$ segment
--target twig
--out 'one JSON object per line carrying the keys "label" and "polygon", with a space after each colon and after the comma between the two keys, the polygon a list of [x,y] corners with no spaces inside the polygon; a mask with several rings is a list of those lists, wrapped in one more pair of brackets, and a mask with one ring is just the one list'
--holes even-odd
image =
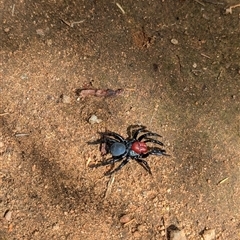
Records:
{"label": "twig", "polygon": [[217,185],[219,185],[223,183],[229,179],[229,177],[227,177],[225,178],[220,181],[219,181]]}
{"label": "twig", "polygon": [[68,26],[70,27],[74,27],[75,24],[79,24],[84,22],[85,20],[78,21],[74,22],[69,22],[63,19],[59,19]]}
{"label": "twig", "polygon": [[217,78],[218,81],[221,76],[222,72],[222,71],[223,70],[221,70],[218,75]]}
{"label": "twig", "polygon": [[201,53],[201,56],[211,59],[209,56],[203,53]]}
{"label": "twig", "polygon": [[12,16],[14,16],[15,6],[15,4],[13,4],[12,9]]}
{"label": "twig", "polygon": [[4,113],[0,113],[0,116],[8,115],[10,113],[6,112]]}
{"label": "twig", "polygon": [[111,90],[113,89],[76,89],[75,92],[77,96],[84,97],[90,96],[103,97],[107,97],[116,96],[122,93],[123,91],[123,89]]}
{"label": "twig", "polygon": [[91,158],[89,157],[86,163],[86,167],[88,167],[90,162],[91,162]]}
{"label": "twig", "polygon": [[204,0],[204,2],[211,4],[218,5],[222,5],[225,3],[221,2],[217,2],[210,0]]}
{"label": "twig", "polygon": [[17,133],[16,132],[15,137],[20,137],[29,136],[29,134],[27,133]]}
{"label": "twig", "polygon": [[203,6],[205,6],[205,4],[197,0],[193,0]]}
{"label": "twig", "polygon": [[134,221],[136,220],[134,218],[132,219],[128,222],[124,224],[124,227],[128,226],[130,224]]}
{"label": "twig", "polygon": [[126,13],[119,3],[116,2],[117,7],[120,9],[123,14],[125,14]]}
{"label": "twig", "polygon": [[232,6],[230,6],[230,7],[226,9],[226,14],[232,14],[232,9],[239,7],[240,7],[240,3]]}
{"label": "twig", "polygon": [[115,179],[115,175],[113,174],[112,174],[110,179],[107,185],[107,190],[106,191],[104,199],[105,197],[105,199],[110,195],[112,187],[113,184]]}
{"label": "twig", "polygon": [[149,123],[150,127],[151,127],[152,122],[156,112],[157,112],[157,111],[159,107],[159,102],[157,102],[152,115]]}

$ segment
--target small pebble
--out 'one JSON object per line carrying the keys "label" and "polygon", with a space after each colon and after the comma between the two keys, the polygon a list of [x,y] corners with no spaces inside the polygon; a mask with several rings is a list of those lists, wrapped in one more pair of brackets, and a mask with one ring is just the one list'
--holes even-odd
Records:
{"label": "small pebble", "polygon": [[4,146],[4,142],[0,141],[0,148],[3,148]]}
{"label": "small pebble", "polygon": [[88,122],[91,124],[99,123],[103,121],[97,117],[97,116],[93,114],[89,119]]}
{"label": "small pebble", "polygon": [[124,215],[119,219],[120,223],[125,224],[131,221],[132,219],[130,215],[129,214],[125,214],[127,215]]}
{"label": "small pebble", "polygon": [[10,28],[8,27],[4,29],[4,32],[7,33],[10,31]]}
{"label": "small pebble", "polygon": [[4,215],[4,217],[7,221],[11,221],[12,213],[12,211],[8,210],[7,210]]}
{"label": "small pebble", "polygon": [[51,46],[52,44],[52,39],[48,39],[46,42],[48,46]]}
{"label": "small pebble", "polygon": [[145,229],[146,228],[142,225],[138,225],[137,230],[141,232],[143,232]]}
{"label": "small pebble", "polygon": [[183,230],[179,230],[176,226],[172,225],[168,228],[169,238],[169,240],[187,240],[186,236]]}
{"label": "small pebble", "polygon": [[160,233],[162,237],[165,236],[166,232],[165,234],[165,230],[161,230]]}
{"label": "small pebble", "polygon": [[42,29],[37,29],[36,31],[37,35],[44,36],[45,36],[44,30]]}
{"label": "small pebble", "polygon": [[171,43],[175,45],[179,44],[178,43],[178,40],[176,39],[171,39]]}
{"label": "small pebble", "polygon": [[215,231],[215,229],[208,229],[210,230],[205,230],[202,236],[204,240],[215,240],[216,236]]}
{"label": "small pebble", "polygon": [[178,230],[180,231],[177,230],[175,230],[171,232],[170,235],[170,240],[187,240],[187,239],[183,230]]}
{"label": "small pebble", "polygon": [[139,231],[135,231],[133,234],[134,240],[136,238],[140,238],[141,237],[141,233]]}
{"label": "small pebble", "polygon": [[25,74],[23,74],[19,77],[23,80],[27,80],[28,78],[29,77]]}
{"label": "small pebble", "polygon": [[71,103],[71,97],[70,97],[66,95],[62,95],[61,98],[62,98],[62,102],[67,104]]}
{"label": "small pebble", "polygon": [[32,234],[32,235],[36,236],[39,235],[39,231],[38,230],[34,230]]}
{"label": "small pebble", "polygon": [[56,231],[60,229],[59,225],[56,223],[52,225],[52,230]]}

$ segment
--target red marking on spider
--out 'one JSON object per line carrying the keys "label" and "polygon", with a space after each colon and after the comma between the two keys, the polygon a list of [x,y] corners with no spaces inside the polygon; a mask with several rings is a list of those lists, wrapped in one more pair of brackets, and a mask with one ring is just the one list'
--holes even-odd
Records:
{"label": "red marking on spider", "polygon": [[148,149],[146,143],[144,142],[136,141],[132,144],[131,149],[132,150],[138,154],[142,154],[147,153]]}

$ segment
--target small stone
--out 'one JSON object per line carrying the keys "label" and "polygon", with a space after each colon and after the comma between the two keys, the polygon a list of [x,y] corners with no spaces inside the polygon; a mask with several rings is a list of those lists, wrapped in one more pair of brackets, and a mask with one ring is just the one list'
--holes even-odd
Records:
{"label": "small stone", "polygon": [[141,236],[141,235],[139,231],[135,231],[133,234],[134,239],[140,238]]}
{"label": "small stone", "polygon": [[202,16],[204,19],[209,20],[210,19],[208,15],[204,13]]}
{"label": "small stone", "polygon": [[92,114],[88,121],[90,124],[93,124],[102,122],[102,120],[97,117],[97,116],[93,114],[93,116]]}
{"label": "small stone", "polygon": [[4,146],[4,142],[0,141],[0,148],[3,148]]}
{"label": "small stone", "polygon": [[38,29],[37,28],[36,33],[41,36],[45,36],[45,34],[43,29]]}
{"label": "small stone", "polygon": [[51,46],[52,44],[52,39],[48,39],[46,42],[48,46]]}
{"label": "small stone", "polygon": [[187,239],[183,230],[174,230],[176,231],[172,231],[170,234],[170,240],[187,240]]}
{"label": "small stone", "polygon": [[12,211],[8,210],[7,210],[4,215],[4,217],[7,221],[11,221],[12,213]]}
{"label": "small stone", "polygon": [[67,104],[71,103],[71,97],[70,97],[66,95],[62,95],[61,98],[62,98],[62,102]]}
{"label": "small stone", "polygon": [[215,240],[216,238],[215,229],[208,229],[210,230],[205,230],[203,234],[202,235],[203,239],[206,240]]}
{"label": "small stone", "polygon": [[137,229],[139,232],[143,232],[145,229],[146,228],[142,225],[138,225]]}
{"label": "small stone", "polygon": [[7,33],[10,31],[10,28],[8,27],[4,29],[4,32]]}
{"label": "small stone", "polygon": [[160,233],[162,237],[166,235],[165,230],[161,230]]}
{"label": "small stone", "polygon": [[35,163],[32,167],[32,168],[33,173],[36,169],[36,167]]}
{"label": "small stone", "polygon": [[187,240],[187,239],[183,230],[178,229],[176,226],[172,225],[169,228],[168,226],[168,230],[167,228],[169,235],[169,240]]}
{"label": "small stone", "polygon": [[19,77],[23,80],[27,80],[28,78],[29,77],[25,74],[23,74]]}
{"label": "small stone", "polygon": [[39,235],[39,231],[35,229],[32,234],[35,236]]}
{"label": "small stone", "polygon": [[177,45],[178,44],[178,40],[176,39],[171,39],[171,43],[174,45]]}
{"label": "small stone", "polygon": [[52,225],[52,230],[56,231],[60,229],[59,225],[56,223]]}
{"label": "small stone", "polygon": [[225,9],[225,13],[228,14],[232,14],[232,7],[228,7],[230,8]]}
{"label": "small stone", "polygon": [[131,214],[126,214],[124,215],[119,219],[120,223],[125,224],[131,221],[132,219],[130,215]]}

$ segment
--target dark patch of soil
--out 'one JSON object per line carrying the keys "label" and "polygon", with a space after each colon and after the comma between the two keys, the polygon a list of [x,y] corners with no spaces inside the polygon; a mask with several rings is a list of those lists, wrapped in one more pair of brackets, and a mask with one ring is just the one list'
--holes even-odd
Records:
{"label": "dark patch of soil", "polygon": [[[205,229],[215,229],[217,239],[240,240],[240,160],[240,28],[239,21],[240,7],[232,8],[232,14],[226,14],[226,9],[237,4],[237,1],[156,1],[122,1],[117,4],[109,1],[35,1],[23,0],[18,2],[3,1],[1,60],[2,68],[0,117],[1,125],[0,148],[0,185],[1,239],[167,239],[166,232],[170,225],[183,229],[188,239],[200,239]],[[98,146],[86,144],[99,138],[99,133],[109,129],[127,138],[127,127],[138,124],[147,126],[149,130],[161,134],[166,150],[170,157],[150,156],[147,160],[153,173],[152,177],[133,160],[111,178],[103,176],[109,167],[89,168],[89,164],[101,162],[102,157]],[[121,94],[111,97],[91,97],[79,98],[76,94],[76,89],[124,89]],[[97,124],[91,124],[87,121],[93,114],[103,121]]]}

